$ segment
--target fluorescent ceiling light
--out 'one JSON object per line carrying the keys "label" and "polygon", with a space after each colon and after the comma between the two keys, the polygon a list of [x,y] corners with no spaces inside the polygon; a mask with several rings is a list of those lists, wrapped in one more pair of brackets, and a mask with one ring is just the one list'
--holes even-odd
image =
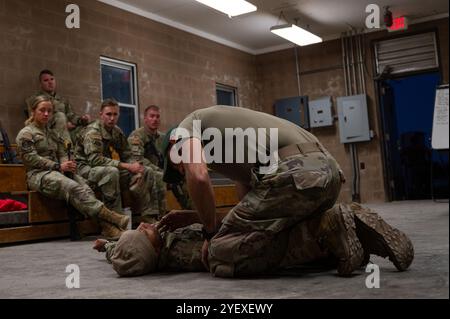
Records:
{"label": "fluorescent ceiling light", "polygon": [[211,7],[226,14],[230,16],[236,16],[247,13],[252,12],[257,10],[256,6],[246,1],[242,0],[195,0],[201,3]]}
{"label": "fluorescent ceiling light", "polygon": [[305,46],[310,44],[322,42],[322,38],[319,37],[293,24],[286,24],[284,25],[275,26],[270,29],[272,33],[273,33],[288,40],[301,46]]}

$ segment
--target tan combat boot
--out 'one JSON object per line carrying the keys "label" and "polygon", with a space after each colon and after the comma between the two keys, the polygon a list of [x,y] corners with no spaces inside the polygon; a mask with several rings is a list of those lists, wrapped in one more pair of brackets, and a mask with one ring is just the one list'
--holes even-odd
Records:
{"label": "tan combat boot", "polygon": [[98,215],[98,218],[105,221],[118,227],[119,229],[124,230],[126,229],[129,222],[129,216],[119,214],[106,208],[104,205]]}
{"label": "tan combat boot", "polygon": [[319,226],[318,235],[319,241],[322,247],[325,248],[338,259],[338,267],[337,265],[338,274],[342,276],[347,276],[360,267],[364,259],[364,251],[361,243],[356,235],[354,218],[352,213],[345,210],[341,209],[341,205],[335,205],[334,207],[324,212],[321,218]]}
{"label": "tan combat boot", "polygon": [[383,257],[388,257],[394,264],[399,271],[405,271],[410,265],[414,257],[414,249],[411,241],[404,233],[388,224],[375,212],[356,203],[352,203],[350,206],[355,216],[356,231],[366,253],[373,254]]}
{"label": "tan combat boot", "polygon": [[103,236],[109,240],[118,240],[123,232],[123,231],[116,227],[116,226],[105,221],[99,220],[99,224],[101,228],[101,232],[102,236]]}

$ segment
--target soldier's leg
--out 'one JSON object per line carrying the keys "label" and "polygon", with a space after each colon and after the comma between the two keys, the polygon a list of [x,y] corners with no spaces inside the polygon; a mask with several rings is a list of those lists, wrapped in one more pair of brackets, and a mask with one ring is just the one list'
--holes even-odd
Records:
{"label": "soldier's leg", "polygon": [[336,204],[330,209],[326,211],[318,218],[320,222],[317,229],[316,237],[320,243],[321,247],[328,251],[338,259],[337,268],[339,275],[344,276],[350,275],[355,270],[364,264],[364,251],[361,243],[356,234],[356,228],[353,214],[345,209],[342,209],[342,205]]}
{"label": "soldier's leg", "polygon": [[96,218],[103,206],[102,202],[96,199],[92,190],[86,184],[82,184],[65,176],[59,172],[53,171],[44,176],[42,179],[40,192],[49,197],[67,201],[81,213],[92,218]]}
{"label": "soldier's leg", "polygon": [[[320,215],[323,211],[332,207],[338,195],[341,185],[338,169],[329,164],[327,158],[311,157],[307,158],[295,156],[280,164],[278,173],[267,176],[259,177],[254,175],[253,186],[240,203],[233,208],[223,221],[223,224],[218,233],[212,240],[210,244],[210,260],[217,269],[224,268],[224,273],[234,273],[250,262],[254,262],[255,266],[252,271],[268,271],[280,262],[286,251],[284,235],[276,235],[284,230],[308,218]],[[261,262],[261,251],[268,252],[274,250],[272,259],[265,265]],[[357,260],[352,264],[353,270],[360,266],[361,261]],[[217,271],[211,267],[211,272]]]}
{"label": "soldier's leg", "polygon": [[342,210],[354,214],[355,218],[357,236],[361,243],[368,258],[371,253],[382,257],[388,257],[399,271],[403,271],[407,269],[413,261],[414,255],[414,249],[411,241],[406,234],[395,228],[390,225],[385,221],[373,210],[363,207],[355,202],[349,205],[341,204]]}
{"label": "soldier's leg", "polygon": [[[121,216],[114,212],[107,209],[102,202],[97,199],[89,186],[83,182],[83,179],[77,175],[75,175],[73,180],[58,172],[52,171],[44,176],[41,181],[41,187],[38,191],[49,197],[64,200],[70,204],[81,213],[91,218],[96,219],[98,218],[104,235],[108,237],[116,237],[120,235],[120,225],[128,223],[126,216]],[[119,216],[123,217],[125,220],[120,220]]]}
{"label": "soldier's leg", "polygon": [[102,197],[102,200],[107,208],[116,212],[121,213],[123,212],[121,195],[120,190],[120,174],[118,169],[114,167],[106,166],[100,167],[94,167],[89,169],[85,174],[88,181],[92,184],[98,189],[99,189]]}

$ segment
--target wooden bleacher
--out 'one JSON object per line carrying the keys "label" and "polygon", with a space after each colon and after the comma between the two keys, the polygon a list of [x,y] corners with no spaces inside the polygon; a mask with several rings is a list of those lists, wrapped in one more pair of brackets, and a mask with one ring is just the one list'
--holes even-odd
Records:
{"label": "wooden bleacher", "polygon": [[[0,212],[0,245],[16,243],[37,240],[61,238],[68,238],[70,230],[68,214],[66,205],[63,201],[55,200],[51,200],[37,192],[33,191],[27,191],[25,169],[23,165],[18,165],[0,164],[0,198],[13,198],[19,196],[24,197],[28,205],[28,211],[4,212]],[[238,202],[236,191],[234,185],[214,185],[214,189],[218,211],[227,211]],[[100,232],[99,226],[94,221],[87,219],[77,221],[79,232],[85,235],[96,234]],[[180,207],[171,191],[167,191],[167,210],[180,209]],[[136,216],[132,216],[134,221]]]}

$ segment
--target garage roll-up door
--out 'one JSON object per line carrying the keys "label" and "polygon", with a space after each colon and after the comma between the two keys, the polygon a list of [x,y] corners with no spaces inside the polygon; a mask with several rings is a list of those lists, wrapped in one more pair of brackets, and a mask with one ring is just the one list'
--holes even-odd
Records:
{"label": "garage roll-up door", "polygon": [[393,39],[380,41],[375,44],[376,63],[378,75],[389,70],[389,74],[396,74],[438,68],[438,60],[436,39],[434,31],[420,34]]}

